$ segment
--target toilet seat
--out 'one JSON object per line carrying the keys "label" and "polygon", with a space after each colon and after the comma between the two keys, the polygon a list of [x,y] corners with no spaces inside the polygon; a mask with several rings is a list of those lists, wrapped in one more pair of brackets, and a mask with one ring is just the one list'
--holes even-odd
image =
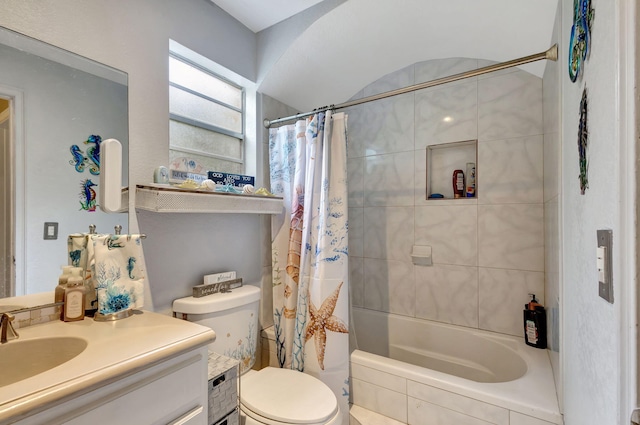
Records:
{"label": "toilet seat", "polygon": [[[240,424],[245,425],[292,425],[292,422],[286,421],[287,422],[277,421],[273,420],[259,415],[249,410],[243,405],[241,404],[240,414],[242,419],[241,418]],[[342,422],[339,411],[337,411],[334,416],[327,421],[319,423],[305,424],[306,425],[342,425]]]}
{"label": "toilet seat", "polygon": [[338,423],[339,410],[336,398],[332,391],[321,381],[309,375],[293,370],[268,367],[257,372],[241,376],[240,392],[241,408],[246,415],[263,424],[305,424],[309,425]]}

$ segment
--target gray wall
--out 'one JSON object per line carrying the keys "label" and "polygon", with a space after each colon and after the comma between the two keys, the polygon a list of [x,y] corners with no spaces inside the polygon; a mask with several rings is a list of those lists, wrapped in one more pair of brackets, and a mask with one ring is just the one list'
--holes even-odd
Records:
{"label": "gray wall", "polygon": [[[289,46],[292,41],[299,36],[314,22],[325,14],[347,1],[348,0],[325,0],[292,17],[276,24],[257,33],[258,50],[257,61],[257,82],[260,83],[268,73],[275,62],[279,59]],[[281,115],[265,115],[265,118],[272,119]]]}
{"label": "gray wall", "polygon": [[134,2],[119,0],[108,2],[97,0],[82,1],[78,0],[3,0],[3,9],[11,12],[0,15],[0,25],[52,44],[126,72],[129,79],[129,106],[130,160],[133,165],[130,170],[131,183],[151,182],[154,168],[168,161],[169,139],[168,116],[168,90],[160,89],[167,86],[169,38],[246,78],[255,82],[256,64],[256,35],[211,2],[203,0],[158,2],[153,0],[141,0]]}
{"label": "gray wall", "polygon": [[[172,39],[254,82],[256,75],[256,35],[212,3],[204,0],[159,2],[152,0],[103,2],[99,0],[82,1],[76,0],[4,0],[2,6],[7,13],[0,14],[0,25],[87,57],[127,73],[129,86],[129,136],[130,184],[152,182],[154,168],[169,162],[168,89],[168,62],[169,39]],[[130,216],[131,230],[148,233],[148,239],[144,242],[151,295],[145,308],[167,311],[173,298],[188,295],[190,287],[198,283],[204,273],[226,270],[231,267],[238,268],[246,280],[260,279],[259,251],[253,251],[260,241],[258,217],[169,215],[155,214],[140,214],[140,224],[132,209]],[[55,287],[43,282],[44,287]],[[217,249],[231,246],[235,249]]]}

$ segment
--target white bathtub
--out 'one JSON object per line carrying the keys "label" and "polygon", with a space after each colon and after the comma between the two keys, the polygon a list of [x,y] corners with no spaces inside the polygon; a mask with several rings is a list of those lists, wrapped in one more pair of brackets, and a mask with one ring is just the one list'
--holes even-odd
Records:
{"label": "white bathtub", "polygon": [[352,399],[354,405],[391,418],[401,423],[433,425],[463,424],[476,425],[535,425],[562,424],[551,367],[547,351],[528,347],[521,338],[356,308],[352,308],[357,348],[351,355]]}

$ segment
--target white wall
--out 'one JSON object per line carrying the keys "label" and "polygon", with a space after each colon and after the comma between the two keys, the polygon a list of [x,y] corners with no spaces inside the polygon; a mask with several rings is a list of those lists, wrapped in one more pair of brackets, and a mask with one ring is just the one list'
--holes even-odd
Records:
{"label": "white wall", "polygon": [[[637,196],[633,183],[634,169],[627,167],[634,157],[634,140],[623,131],[626,119],[625,110],[621,108],[626,93],[633,90],[621,77],[626,68],[620,41],[632,42],[621,23],[629,16],[621,6],[630,7],[634,1],[618,0],[614,2],[591,1],[596,11],[593,26],[590,58],[583,67],[583,76],[575,83],[570,82],[565,65],[562,72],[562,185],[561,189],[563,244],[562,282],[564,411],[566,424],[595,425],[628,423],[630,413],[626,400],[631,394],[625,381],[635,373],[626,363],[627,341],[625,325],[631,299],[629,289],[635,286],[633,273],[627,271],[634,268],[633,241],[636,235],[632,219],[629,225],[628,215]],[[614,304],[610,304],[598,296],[598,277],[596,269],[596,229],[612,229],[614,243],[613,256]],[[586,85],[589,97],[588,120],[588,169],[589,187],[584,195],[580,195],[577,140],[580,98]],[[573,0],[561,0],[562,12],[560,63],[566,64],[569,39],[573,16]]]}

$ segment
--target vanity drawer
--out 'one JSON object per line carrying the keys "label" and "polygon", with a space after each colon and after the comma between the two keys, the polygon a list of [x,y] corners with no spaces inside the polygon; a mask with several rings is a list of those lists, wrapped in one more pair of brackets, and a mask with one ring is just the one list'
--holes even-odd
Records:
{"label": "vanity drawer", "polygon": [[38,424],[69,424],[73,425],[100,424],[136,425],[145,424],[172,424],[191,425],[207,423],[207,412],[206,347],[184,354],[80,396],[17,422],[22,425]]}

